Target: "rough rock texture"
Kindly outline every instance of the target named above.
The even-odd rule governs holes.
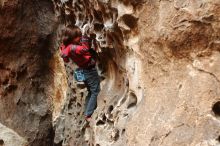
[[[81,27],[85,24],[90,24],[90,32],[96,33],[96,39],[99,43],[99,52],[101,63],[99,67],[100,76],[102,76],[101,90],[98,100],[98,106],[88,129],[81,129],[84,122],[83,112],[84,108],[84,100],[87,93],[83,85],[75,82],[72,77],[74,64],[64,64],[59,56],[59,51],[54,50],[59,44],[59,39],[52,34],[55,22],[53,15],[52,2],[48,0],[0,0],[0,49],[0,122],[5,126],[0,126],[14,135],[20,141],[32,146],[44,146],[53,145],[74,146],[92,145],[99,146],[146,146],[156,146],[160,145],[169,146],[213,146],[220,145],[220,67],[220,0],[214,0],[53,0],[55,12],[61,25],[77,25]],[[12,141],[11,137],[6,136],[0,130],[0,146],[6,144],[7,140]]]
[[[10,146],[14,145],[19,146],[27,146],[27,141],[21,137],[16,133],[12,130],[8,128],[1,124],[0,125],[0,145],[3,146]]]
[[[63,142],[63,145],[80,145],[93,144],[97,146],[146,145],[168,145],[172,146],[187,145],[197,146],[214,145],[219,145],[220,125],[219,117],[220,81],[219,77],[220,71],[219,67],[220,59],[220,1],[218,0],[146,0],[88,0],[54,0],[56,13],[63,24],[68,25],[75,24],[81,27],[85,24],[91,25],[90,31],[96,33],[96,38],[99,43],[99,52],[102,62],[101,75],[103,76],[102,89],[98,99],[98,107],[93,117],[90,128],[80,132],[79,128],[82,122],[80,122],[83,108],[84,89],[77,89],[71,78],[71,69],[68,67],[67,71],[69,75],[69,84],[75,92],[69,92],[65,108],[62,112],[62,120],[65,121],[57,125],[63,133],[56,132],[57,142]],[[70,110],[66,107],[69,105],[74,105]]]
[[[48,62],[52,59],[53,48],[50,46],[54,28],[55,20],[53,8],[53,4],[51,1],[37,0],[32,1],[28,0],[1,0],[0,13],[0,72],[0,122],[5,126],[3,130],[0,130],[0,145],[9,146],[16,146],[23,145],[22,142],[27,141],[27,146],[48,146],[53,145],[53,136],[54,134],[52,124],[52,95],[49,89],[53,83],[53,76]],[[7,128],[11,129],[8,134],[9,135],[7,140],[4,133],[8,131]],[[14,144],[10,143],[14,140]]]

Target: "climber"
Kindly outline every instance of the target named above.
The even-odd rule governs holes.
[[[87,26],[83,27],[82,32],[81,31],[79,27],[75,26],[73,27],[65,27],[63,31],[62,32],[61,56],[65,62],[69,62],[69,58],[70,59],[78,66],[78,68],[74,70],[75,74],[77,80],[82,81],[83,81],[88,91],[88,94],[85,100],[85,110],[84,112],[86,121],[90,121],[91,120],[91,116],[96,108],[97,104],[97,97],[100,91],[100,80],[96,67],[96,57],[93,55],[95,51],[92,47],[91,49],[91,44],[92,40],[91,39],[94,39],[94,35],[93,36],[93,38],[91,38],[92,36],[88,37],[85,34],[85,30]],[[94,46],[96,46],[94,42]],[[82,34],[83,31],[83,36]],[[92,41],[95,42],[94,40]]]

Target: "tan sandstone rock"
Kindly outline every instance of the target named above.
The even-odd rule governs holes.
[[[55,7],[62,20],[67,24],[75,24],[81,27],[86,23],[90,25],[92,31],[98,34],[96,38],[99,43],[100,50],[99,50],[104,70],[102,85],[102,90],[98,99],[98,107],[93,118],[91,138],[87,143],[103,146],[118,145],[138,146],[153,145],[177,146],[184,145],[219,145],[219,128],[220,124],[219,117],[214,113],[218,112],[218,107],[214,110],[213,105],[220,99],[219,60],[220,56],[219,49],[219,36],[220,0],[205,0],[201,1],[179,0],[159,1],[161,0],[141,0],[137,1],[117,0],[112,1],[108,0],[72,1],[55,1]],[[65,13],[61,12],[66,9]]]
[[[0,125],[0,145],[3,146],[27,146],[27,140],[26,140],[20,136],[15,132],[12,130],[1,124]]]
[[[53,0],[55,14],[60,25],[55,27],[59,30],[64,25],[76,25],[81,28],[87,23],[90,27],[90,33],[95,33],[101,62],[98,66],[99,72],[102,78],[101,89],[98,99],[98,106],[92,118],[89,129],[83,129],[82,126],[85,122],[83,117],[84,105],[84,100],[87,93],[84,85],[74,82],[73,75],[74,63],[64,64],[59,55],[59,35],[52,34],[55,22],[50,1],[4,0],[1,3],[0,22],[0,75],[0,122],[17,132],[33,146],[55,145],[62,146],[85,146],[90,145],[103,146],[215,146],[220,145],[220,49],[220,0],[214,0]]]

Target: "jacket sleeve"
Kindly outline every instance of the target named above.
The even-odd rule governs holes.
[[[61,51],[65,49],[65,45],[61,44],[60,48],[60,52]]]
[[[86,55],[90,53],[89,50],[90,50],[87,46],[83,45],[82,46],[80,45],[76,47],[75,53],[81,55]]]
[[[96,41],[96,34],[92,33],[93,34],[90,34],[91,43],[91,47],[93,50],[97,51],[98,49],[98,45]],[[92,47],[93,47],[94,48],[92,48]]]
[[[92,40],[88,37],[85,35],[84,34],[81,38],[81,43],[82,45],[88,47],[86,48],[91,48],[91,44]]]
[[[84,55],[82,54],[87,54],[89,52],[93,57],[96,56],[97,56],[97,52],[96,52],[98,47],[97,46],[96,40],[93,38],[93,39],[84,35],[84,36],[81,37],[81,43],[83,47],[77,49],[80,50],[79,53],[80,54]],[[92,43],[93,41],[93,47],[95,48],[90,48],[92,47]]]
[[[70,48],[68,47],[66,48],[61,50],[61,57],[63,58],[64,62],[69,62],[69,58]]]

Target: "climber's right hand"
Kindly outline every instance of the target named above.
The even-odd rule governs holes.
[[[88,33],[89,29],[89,24],[85,24],[82,29],[82,35],[88,35],[89,31]]]

